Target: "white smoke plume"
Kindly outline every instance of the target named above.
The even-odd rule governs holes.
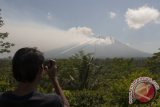
[[[31,22],[25,23],[15,23],[12,22],[8,23],[3,27],[3,31],[5,31],[9,32],[9,36],[8,41],[15,43],[15,46],[12,51],[13,53],[20,48],[25,47],[39,47],[37,48],[43,51],[46,51],[63,47],[64,46],[75,44],[76,46],[81,45],[85,43],[93,43],[98,40],[100,42],[96,42],[98,43],[112,44],[114,41],[112,39],[108,38],[103,39],[101,38],[95,37],[93,32],[91,28],[85,27],[75,27],[71,28],[68,30],[63,30],[53,27],[39,24]]]
[[[94,35],[94,34],[91,28],[85,27],[72,27],[74,28],[70,28],[69,31],[70,32],[77,35],[83,35],[90,36]]]

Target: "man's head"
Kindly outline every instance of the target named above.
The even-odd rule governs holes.
[[[30,48],[26,47],[28,48],[22,48],[17,51],[14,56],[12,62],[12,69],[14,78],[18,81],[21,82],[25,83],[26,82],[33,82],[41,69],[42,69],[42,65],[44,61],[44,58],[43,53],[42,53],[38,50],[35,48]]]

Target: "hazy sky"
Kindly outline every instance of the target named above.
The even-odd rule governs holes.
[[[100,35],[104,37],[111,36],[116,39],[130,46],[140,50],[146,52],[152,53],[157,51],[160,46],[160,0],[0,0],[0,7],[2,10],[2,16],[5,22],[5,25],[2,30],[9,32],[9,40],[13,41],[16,45],[15,49],[19,48],[23,46],[38,46],[45,51],[53,48],[57,48],[70,43],[71,42],[76,42],[80,40],[82,41],[86,40],[87,36],[92,37]],[[77,34],[73,34],[74,31]]]

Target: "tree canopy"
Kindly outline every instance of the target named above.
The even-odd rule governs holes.
[[[10,51],[10,49],[13,45],[14,47],[14,44],[4,40],[8,37],[8,33],[6,31],[5,33],[0,31],[0,53],[5,53],[5,52],[9,53]],[[4,24],[4,22],[1,16],[1,13],[0,14],[0,29]],[[1,12],[1,8],[0,11]]]

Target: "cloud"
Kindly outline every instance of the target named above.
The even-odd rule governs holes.
[[[49,12],[48,11],[47,18],[49,20],[53,20],[53,15]]]
[[[39,47],[37,48],[45,52],[46,51],[47,51],[59,48],[66,46],[74,45],[77,46],[85,44],[93,44],[96,42],[100,44],[104,44],[108,45],[113,43],[114,42],[112,39],[108,38],[102,39],[103,38],[98,38],[94,36],[91,28],[85,27],[75,27],[71,28],[68,30],[63,30],[55,27],[39,24],[29,21],[31,22],[15,22],[11,21],[13,22],[7,22],[5,26],[3,27],[2,31],[6,31],[9,32],[9,36],[8,41],[15,43],[15,47],[13,47],[11,55],[12,56],[17,49],[24,47]],[[97,42],[98,41],[100,42]]]
[[[91,28],[85,27],[73,27],[69,29],[69,33],[70,32],[74,34],[83,35],[89,36],[94,35],[94,34]]]
[[[156,23],[160,22],[158,21],[160,17],[160,12],[156,9],[152,7],[147,6],[143,6],[137,9],[128,9],[126,13],[125,14],[126,21],[129,27],[135,29],[139,29],[143,27],[149,23]]]
[[[113,12],[108,13],[110,14],[110,18],[113,19],[116,17],[116,13],[114,12]]]

